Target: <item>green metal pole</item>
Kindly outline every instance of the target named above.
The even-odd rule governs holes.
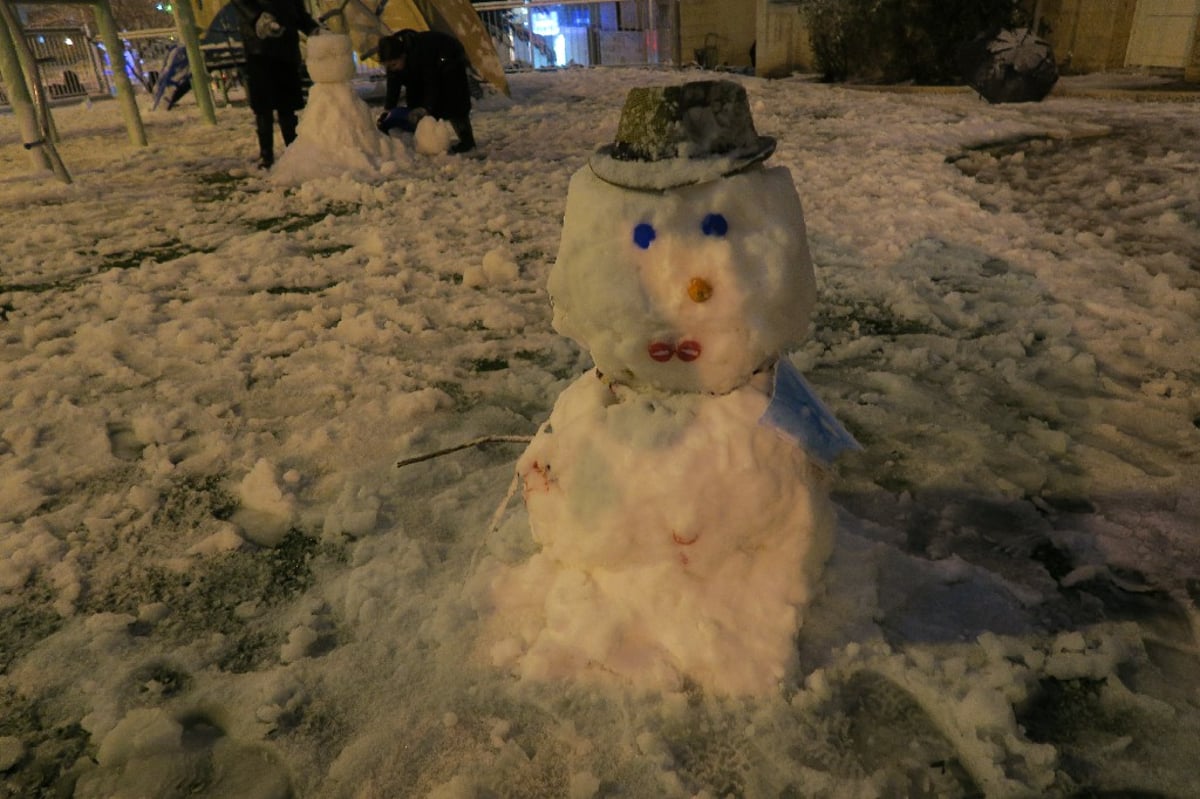
[[[23,145],[30,154],[33,168],[43,170],[51,169],[49,158],[39,144],[31,144],[41,141],[41,133],[32,101],[16,51],[15,45],[4,14],[0,14],[0,77],[4,82],[13,112],[19,124]]]
[[[132,86],[125,68],[124,46],[119,36],[114,18],[107,0],[97,0],[92,4],[101,38],[108,52],[109,61],[130,140],[135,145],[146,146],[147,140]]]
[[[1,0],[2,13],[8,26],[19,64],[24,73],[25,79],[38,120],[47,140],[54,142],[59,141],[58,133],[49,111],[48,102],[44,91],[37,61],[28,43],[19,18],[12,3],[7,0]]]
[[[205,64],[194,13],[190,0],[172,0],[178,30],[186,48],[191,76],[192,89],[195,93],[200,110],[205,120],[211,124],[216,124],[215,108],[211,91],[211,81]]]
[[[33,166],[37,170],[52,169],[61,181],[70,184],[72,179],[58,155],[46,123],[48,111],[44,118],[39,118],[19,57],[14,35],[22,35],[15,13],[8,2],[0,2],[0,76],[4,81],[9,97],[9,101],[20,127],[23,147],[29,152]],[[37,81],[36,71],[28,78]]]

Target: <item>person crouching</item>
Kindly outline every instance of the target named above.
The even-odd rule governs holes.
[[[380,116],[377,125],[383,133],[395,127],[412,133],[422,117],[429,115],[449,122],[459,141],[451,149],[452,154],[473,150],[476,144],[470,119],[471,97],[468,74],[469,63],[464,47],[454,36],[436,31],[418,31],[406,29],[380,39],[377,58],[387,71],[385,113]],[[404,93],[404,107],[399,107],[401,88]]]

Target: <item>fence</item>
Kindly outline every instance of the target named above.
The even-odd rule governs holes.
[[[661,64],[678,63],[678,54],[674,52],[674,23],[667,8],[676,5],[650,0],[624,0],[620,2],[585,2],[578,0],[527,0],[523,2],[477,2],[474,7],[490,33],[502,64],[509,71],[578,65]]]
[[[52,100],[67,98],[81,98],[96,94],[106,94],[110,84],[102,66],[96,42],[84,28],[70,27],[54,27],[26,31],[26,38],[48,96]],[[0,83],[0,105],[8,105],[8,99],[4,87]]]
[[[28,28],[24,34],[37,64],[42,82],[51,101],[110,96],[115,92],[110,62],[103,44],[83,27]],[[123,64],[135,88],[152,93],[169,50],[180,41],[175,27],[121,32],[120,37],[124,46]],[[0,107],[7,106],[9,100],[0,81]]]

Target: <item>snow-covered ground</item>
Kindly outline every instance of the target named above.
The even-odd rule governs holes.
[[[11,115],[0,126],[0,796],[161,797],[1069,796],[1111,791],[1195,797],[1200,726],[1200,118],[1195,104],[1054,97],[1034,106],[991,106],[967,93],[889,95],[788,80],[745,79],[759,131],[780,139],[770,164],[790,167],[805,209],[820,293],[811,339],[791,357],[865,448],[840,459],[834,490],[840,523],[823,590],[798,636],[802,670],[765,700],[514,681],[476,647],[487,613],[487,564],[522,560],[533,548],[519,499],[492,525],[521,446],[495,443],[398,468],[395,462],[485,435],[532,435],[562,389],[590,365],[586,353],[551,329],[545,278],[556,253],[568,179],[596,146],[611,141],[627,87],[697,78],[701,74],[624,69],[512,75],[513,100],[489,99],[473,115],[484,158],[409,155],[376,183],[329,177],[290,187],[253,170],[253,122],[246,108],[220,108],[216,127],[202,122],[195,105],[144,114],[150,147],[130,146],[115,102],[55,109],[71,184],[31,172]]]

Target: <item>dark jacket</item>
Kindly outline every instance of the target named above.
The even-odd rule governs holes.
[[[299,33],[311,34],[320,26],[306,9],[302,0],[230,0],[238,12],[239,28],[248,59],[260,58],[286,62],[298,66],[301,62],[299,43]],[[263,12],[270,13],[284,29],[281,36],[272,38],[260,38],[256,31],[256,23]]]
[[[404,41],[405,69],[387,72],[386,110],[397,107],[402,87],[406,106],[410,108],[423,108],[438,119],[452,119],[465,117],[470,113],[471,97],[468,75],[469,63],[464,47],[455,37],[438,31],[423,31],[405,30],[397,34]]]
[[[302,78],[304,69],[299,44],[299,33],[312,34],[319,26],[306,9],[302,0],[231,0],[236,10],[246,55],[245,74],[249,104],[257,115],[273,111],[292,112],[303,108],[305,103]],[[279,37],[259,38],[255,25],[263,13],[270,13],[284,29]]]

